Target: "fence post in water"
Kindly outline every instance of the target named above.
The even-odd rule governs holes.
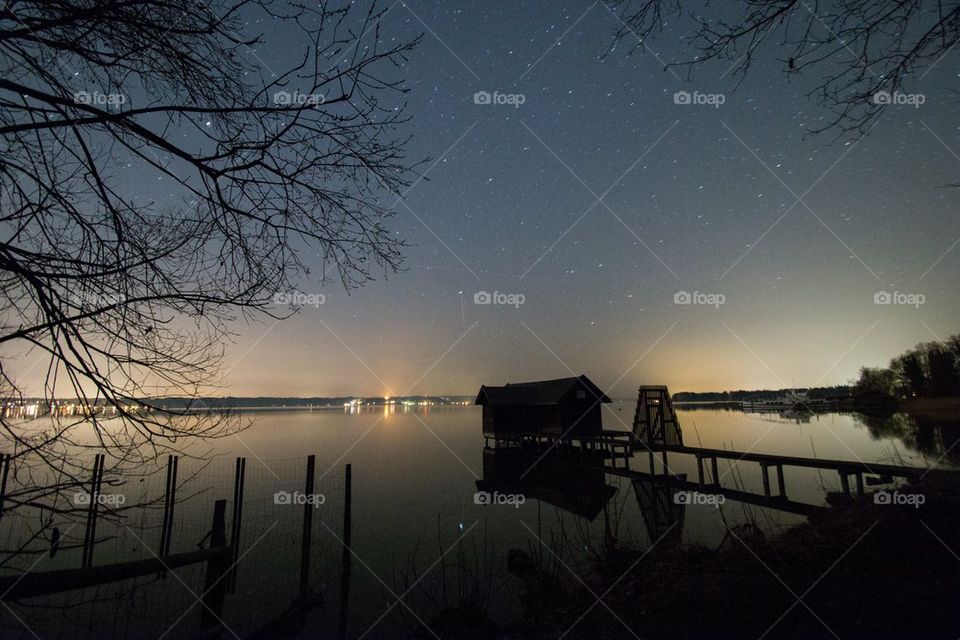
[[[96,521],[99,503],[99,497],[105,460],[105,454],[96,454],[95,461],[91,482],[90,492],[81,566],[85,568],[92,565],[93,548],[95,540]]]
[[[786,498],[785,482],[783,469],[783,465],[777,465],[778,485],[780,497]]]
[[[348,614],[349,586],[351,569],[351,535],[352,487],[352,469],[351,464],[346,464],[345,469],[344,493],[343,538],[343,548],[340,599],[340,613],[339,636],[340,640],[344,640],[346,637]]]
[[[307,459],[307,466],[306,470],[304,514],[302,536],[300,579],[300,596],[303,606],[307,605],[309,585],[310,563],[310,553],[312,530],[312,522],[314,505],[312,496],[315,490],[315,455],[309,455]]]
[[[12,454],[0,454],[0,464],[2,464],[2,476],[0,476],[0,518],[2,518],[4,511],[4,502],[6,494],[7,484],[10,467],[12,458]]]
[[[165,493],[164,508],[159,555],[161,558],[169,554],[170,545],[172,534],[172,526],[177,483],[178,461],[178,456],[169,455],[168,460]]]
[[[201,630],[208,630],[219,622],[223,615],[223,608],[226,590],[225,576],[229,567],[230,559],[226,553],[214,554],[207,562],[201,613]],[[210,552],[226,546],[225,516],[226,506],[226,499],[216,500],[210,535]]]
[[[764,494],[767,498],[771,497],[770,487],[769,470],[768,466],[765,464],[761,464],[763,485],[764,490]]]
[[[850,494],[850,489],[848,475],[848,471],[842,468],[839,472],[841,483],[841,487],[844,495],[849,496]]]
[[[230,545],[231,549],[231,567],[228,579],[228,590],[231,594],[235,592],[237,575],[237,569],[242,519],[242,510],[244,498],[245,470],[246,458],[237,457],[236,461],[232,516]]]

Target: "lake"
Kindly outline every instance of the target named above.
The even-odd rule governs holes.
[[[171,554],[187,554],[208,541],[215,500],[227,499],[226,534],[232,535],[235,457],[246,458],[241,534],[223,605],[217,612],[229,629],[225,637],[318,637],[337,637],[344,617],[346,638],[393,638],[426,624],[445,609],[466,601],[498,620],[511,620],[522,613],[515,572],[529,565],[562,567],[587,576],[593,559],[612,544],[647,548],[664,537],[714,548],[722,544],[730,528],[749,523],[771,534],[803,521],[803,515],[761,505],[715,499],[677,505],[657,482],[558,461],[555,452],[518,458],[511,453],[484,451],[479,407],[429,406],[354,409],[266,410],[247,413],[254,423],[242,433],[184,449],[205,454],[206,461],[184,457],[179,461],[177,497],[169,533],[164,536],[165,459],[143,476],[100,489],[103,495],[123,497],[122,520],[103,519],[96,531],[92,565],[152,560],[165,536]],[[677,409],[687,446],[885,464],[952,467],[956,460],[950,428],[919,423],[900,413],[883,419],[843,413],[801,414],[747,414],[737,409],[685,407]],[[2,637],[195,638],[203,615],[211,615],[203,602],[206,567],[203,562],[127,580],[24,600],[0,612]],[[0,526],[5,556],[4,575],[70,570],[81,566],[86,522],[76,514],[9,506]],[[788,468],[784,478],[789,500],[821,507],[842,487],[836,471]],[[756,464],[718,461],[723,487],[763,495],[763,484]],[[604,429],[628,431],[633,418],[633,401],[604,405]],[[343,598],[345,465],[351,465],[349,582]],[[672,454],[667,462],[671,475],[697,479],[697,464],[692,456]],[[306,457],[316,455],[313,503],[296,504],[305,491]],[[500,488],[500,503],[478,504],[478,480],[487,488]],[[302,547],[304,510],[311,514],[310,555],[305,562]],[[61,540],[53,558],[43,548],[52,526],[59,528]],[[638,451],[629,462],[631,471],[649,471],[647,453]],[[30,477],[20,472],[11,486],[28,487]],[[15,553],[26,544],[37,553]],[[655,471],[664,471],[658,455]]]

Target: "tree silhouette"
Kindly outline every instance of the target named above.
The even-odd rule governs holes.
[[[43,399],[80,398],[80,415],[52,415],[49,426],[26,428],[0,411],[0,423],[18,456],[35,452],[67,479],[83,481],[67,445],[110,449],[118,461],[147,456],[182,435],[220,436],[239,424],[207,412],[172,410],[154,399],[170,396],[197,397],[214,386],[232,320],[266,314],[282,319],[294,309],[273,304],[277,293],[293,291],[309,270],[302,255],[309,250],[323,266],[316,281],[354,287],[399,267],[403,244],[385,225],[392,212],[383,196],[408,184],[418,165],[405,157],[403,66],[417,39],[402,41],[381,35],[382,8],[327,2],[281,4],[266,0],[10,0],[0,10],[0,226],[0,349],[0,390],[4,399],[23,399],[24,389],[10,368],[12,358],[43,364]],[[257,56],[270,43],[296,60],[276,73]],[[283,27],[282,43],[245,33],[259,22]],[[152,199],[142,193],[154,184],[166,185],[167,197]],[[93,441],[80,437],[93,425]]]
[[[933,2],[870,0],[735,0],[708,6],[690,4],[693,29],[680,35],[695,51],[689,58],[669,63],[688,70],[711,60],[729,60],[732,74],[742,81],[761,51],[775,50],[786,74],[815,76],[818,83],[810,96],[834,114],[813,131],[836,130],[843,133],[863,134],[869,129],[889,102],[887,98],[902,89],[911,79],[938,63],[960,39],[960,0],[937,0]],[[688,4],[680,0],[606,0],[622,21],[615,39],[639,47],[647,39],[682,22]]]

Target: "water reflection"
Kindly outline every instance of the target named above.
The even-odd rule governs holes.
[[[960,440],[960,419],[953,421],[926,418],[905,413],[895,413],[891,415],[878,415],[854,414],[857,423],[866,427],[873,438],[878,440],[895,438],[901,442],[909,449],[923,454],[928,457],[960,465],[960,447],[956,446]]]
[[[470,407],[381,405],[362,408],[263,412],[254,428],[232,443],[236,456],[255,451],[262,460],[249,459],[241,544],[245,554],[238,568],[236,592],[226,594],[223,619],[243,638],[260,629],[263,637],[275,637],[288,628],[293,637],[338,628],[342,545],[320,522],[341,536],[342,486],[319,488],[329,498],[314,522],[314,555],[309,590],[325,602],[302,617],[300,608],[289,609],[300,593],[303,509],[277,507],[273,495],[277,490],[304,491],[304,451],[315,451],[327,461],[352,461],[358,477],[353,549],[367,566],[355,565],[350,589],[349,637],[357,637],[384,614],[384,586],[374,573],[399,595],[427,572],[406,601],[434,627],[433,619],[421,607],[446,607],[452,618],[464,619],[463,593],[489,589],[489,617],[504,620],[518,608],[517,575],[546,570],[552,557],[587,576],[597,560],[615,562],[627,550],[739,547],[748,530],[761,530],[768,536],[804,521],[799,502],[827,512],[826,493],[841,491],[837,474],[811,468],[786,475],[789,500],[766,495],[756,463],[729,461],[719,465],[726,504],[717,506],[678,499],[694,491],[719,496],[708,460],[706,486],[699,482],[695,457],[670,453],[666,466],[658,453],[651,468],[646,450],[636,449],[628,469],[606,457],[539,451],[483,450],[480,410]],[[895,415],[881,417],[819,412],[800,424],[781,415],[753,416],[730,410],[689,410],[679,411],[686,445],[814,458],[880,461],[917,465],[959,462],[954,444],[960,425]],[[177,579],[169,573],[59,595],[7,603],[42,637],[104,637],[103,628],[113,637],[159,636],[183,611],[191,611],[167,637],[192,637],[199,627],[201,607]],[[8,502],[8,512],[0,521],[0,541],[9,559],[7,576],[28,570],[37,561],[36,572],[81,567],[85,510],[75,516]],[[152,508],[128,508],[122,522],[107,518],[98,529],[94,565],[149,559],[162,538],[163,468],[155,476],[123,486],[130,507],[146,497]],[[227,498],[227,534],[230,530],[234,470],[232,457],[182,487],[176,503],[172,554],[192,552],[210,530],[214,499]],[[396,607],[366,638],[402,638],[405,612]],[[475,492],[525,495],[526,504],[499,508],[475,504]],[[0,634],[5,638],[32,637],[13,616],[0,607]],[[204,589],[203,565],[176,572],[198,596]],[[863,479],[870,490],[889,485],[892,479],[876,473]],[[19,468],[11,492],[30,482],[31,473]],[[904,460],[888,459],[893,445],[901,446]],[[564,575],[568,569],[555,560],[554,571]],[[53,527],[59,528],[60,538],[55,545]],[[771,470],[774,495],[778,476]],[[143,542],[126,532],[129,525]]]
[[[566,464],[552,458],[545,459],[533,464],[536,460],[517,449],[496,451],[488,448],[483,451],[483,478],[476,481],[477,490],[495,501],[495,495],[521,495],[528,499],[535,499],[592,522],[617,492],[617,488],[606,483],[603,468]]]

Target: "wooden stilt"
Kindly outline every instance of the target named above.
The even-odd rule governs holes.
[[[304,492],[306,499],[304,506],[301,551],[300,586],[300,596],[306,605],[309,588],[310,558],[313,513],[314,509],[313,498],[315,487],[315,455],[310,455],[307,459],[305,486]]]
[[[225,577],[230,563],[230,554],[219,554],[210,559],[207,563],[203,596],[202,600],[204,605],[201,609],[201,628],[205,631],[217,626],[222,618],[226,589]],[[216,500],[210,536],[210,550],[226,546],[226,533],[225,522],[226,500]]]

